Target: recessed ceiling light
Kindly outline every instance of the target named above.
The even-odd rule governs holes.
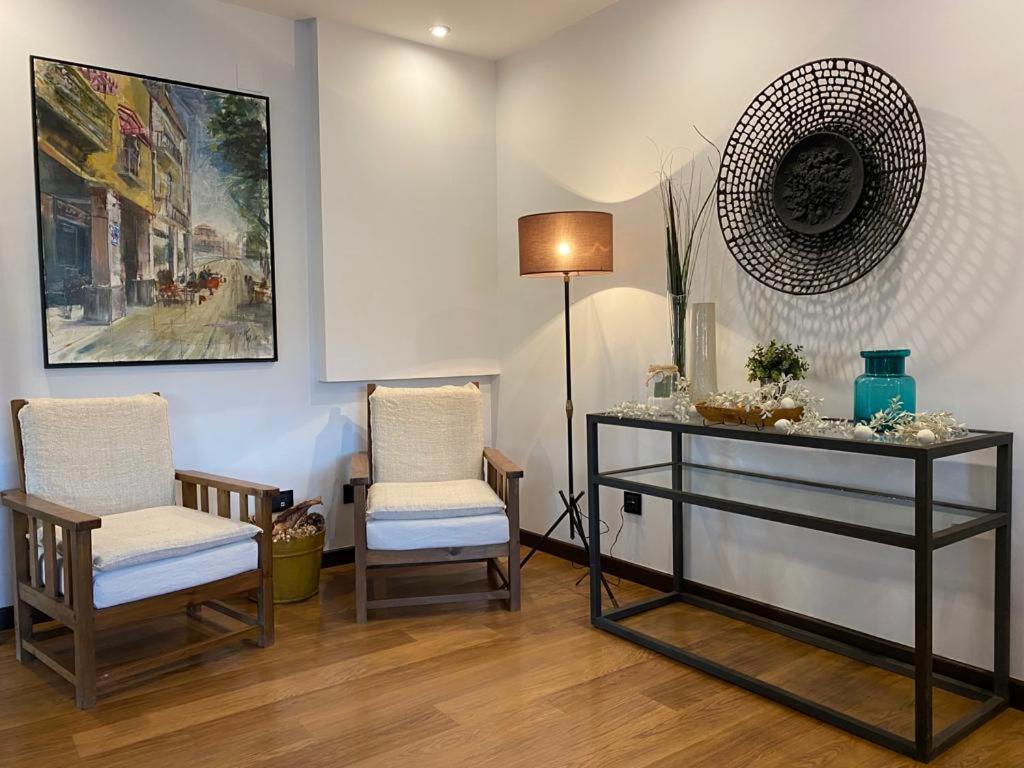
[[[430,34],[436,38],[446,38],[451,32],[451,27],[440,24],[430,26],[429,30]]]

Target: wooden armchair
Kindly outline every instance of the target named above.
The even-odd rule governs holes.
[[[368,609],[483,600],[504,600],[510,612],[520,610],[519,483],[524,471],[495,449],[483,447],[482,405],[478,386],[399,389],[370,384],[367,391],[369,451],[354,455],[351,472],[355,493],[354,531],[356,574],[356,616],[359,623],[367,622]],[[492,590],[390,598],[368,596],[368,572],[372,569],[455,562],[486,562]],[[508,558],[503,571],[499,558]]]
[[[197,472],[173,470],[166,403],[158,394],[121,398],[13,401],[11,406],[22,488],[1,493],[0,499],[12,512],[12,552],[15,581],[15,654],[23,664],[35,657],[75,686],[77,706],[88,709],[96,703],[97,687],[119,682],[159,666],[252,634],[263,648],[274,643],[271,535],[271,508],[277,488]],[[96,631],[185,610],[189,617],[199,619],[202,605],[230,617],[238,627],[154,656],[97,670]],[[218,601],[253,590],[257,596],[255,617]],[[73,633],[73,658],[63,658],[52,644],[55,630]],[[33,608],[53,619],[35,632]],[[238,519],[231,519],[232,494],[238,495]],[[176,482],[180,482],[183,507],[175,503]],[[257,525],[248,523],[251,498]],[[211,511],[211,488],[217,496]]]

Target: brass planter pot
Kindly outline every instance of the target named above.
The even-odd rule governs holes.
[[[314,536],[273,543],[273,598],[275,604],[296,602],[308,599],[318,593],[321,561],[326,533],[322,532]]]

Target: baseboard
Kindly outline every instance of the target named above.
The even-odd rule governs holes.
[[[695,581],[686,580],[686,590],[759,616],[787,623],[852,644],[871,647],[871,638],[846,628],[721,590]],[[671,574],[602,554],[602,568],[604,572],[662,592],[672,591],[672,579]],[[541,535],[535,532],[522,530],[520,535],[522,544],[578,564],[587,565],[585,553],[581,546],[554,539],[543,540]],[[991,672],[965,663],[937,656],[934,663],[935,671],[979,687],[991,687]],[[1010,679],[1010,707],[1024,711],[1024,680]],[[881,643],[872,650],[882,652]]]
[[[321,568],[327,568],[354,563],[354,546],[348,546],[335,549],[323,551],[321,562]]]
[[[602,570],[607,574],[612,575],[664,592],[672,590],[672,578],[670,574],[602,554]],[[521,529],[520,536],[521,544],[526,547],[536,547],[541,551],[581,565],[588,565],[584,551],[581,546],[551,538],[543,540],[541,534]]]

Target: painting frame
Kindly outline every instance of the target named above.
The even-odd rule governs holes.
[[[32,156],[35,194],[37,263],[39,272],[40,312],[44,369],[72,369],[153,366],[245,363],[275,363],[279,361],[276,246],[274,234],[273,175],[270,96],[262,94],[201,84],[165,77],[152,75],[38,54],[29,54],[29,69],[32,133]],[[97,71],[159,84],[255,100],[262,103],[265,117],[266,157],[266,235],[267,257],[266,273],[271,287],[269,299],[270,341],[270,354],[259,356],[209,357],[192,357],[157,359],[93,360],[54,361],[51,357],[50,333],[47,314],[48,308],[44,243],[44,215],[42,200],[39,100],[36,74],[37,62],[47,62],[65,67]]]

